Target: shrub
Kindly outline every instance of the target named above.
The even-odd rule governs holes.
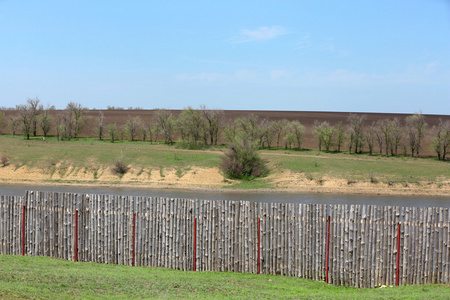
[[[112,169],[112,173],[121,177],[128,172],[130,168],[128,166],[123,160],[117,160],[114,164]]]
[[[4,167],[5,167],[9,165],[9,158],[7,156],[3,156],[0,161],[1,166]]]
[[[228,151],[223,158],[221,165],[221,168],[227,177],[237,179],[251,180],[258,177],[265,176],[268,174],[268,169],[266,165],[266,161],[261,158],[258,153],[256,145],[252,145],[250,141],[246,139],[236,139]]]

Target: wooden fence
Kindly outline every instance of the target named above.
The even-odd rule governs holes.
[[[417,208],[364,205],[341,205],[262,203],[243,201],[219,201],[101,195],[92,195],[49,192],[27,192],[25,197],[0,196],[0,254],[48,256],[76,261],[171,268],[180,270],[223,271],[284,275],[325,281],[333,284],[360,287],[374,287],[384,285],[423,284],[430,283],[449,283],[450,239],[448,208]]]

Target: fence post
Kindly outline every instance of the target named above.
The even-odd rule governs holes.
[[[197,220],[198,219],[194,218],[194,235],[193,252],[193,271],[196,271],[196,243],[197,227]]]
[[[133,251],[132,266],[135,266],[135,232],[136,216],[136,212],[134,212],[133,215]]]
[[[397,236],[397,260],[396,277],[396,286],[399,286],[399,271],[400,253],[400,229],[401,225],[399,221],[398,225]]]
[[[257,263],[258,270],[258,274],[260,274],[260,215],[258,218],[258,247],[257,251],[258,257],[258,265]]]
[[[327,221],[327,238],[326,255],[326,275],[325,282],[328,283],[329,281],[328,273],[329,271],[329,247],[330,241],[329,243],[330,237],[330,216],[328,216]]]
[[[78,233],[77,235],[78,229],[78,210],[75,210],[75,235],[74,233],[75,239],[75,243],[74,249],[75,253],[74,257],[74,261],[77,262],[78,256]]]
[[[22,256],[26,255],[25,254],[25,221],[26,207],[27,206],[23,205],[23,209],[22,222]]]

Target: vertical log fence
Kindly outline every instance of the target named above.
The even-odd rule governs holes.
[[[331,284],[364,288],[388,285],[439,283],[446,284],[450,282],[450,251],[449,208],[418,208],[365,205],[343,205],[264,203],[241,201],[218,201],[166,198],[76,194],[49,192],[27,192],[25,197],[0,196],[0,254],[46,256],[76,261],[139,266],[161,267],[190,271],[227,271],[292,276],[324,281]]]

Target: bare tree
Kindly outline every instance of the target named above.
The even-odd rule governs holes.
[[[65,139],[66,137],[69,141],[74,135],[73,134],[74,129],[73,128],[74,121],[73,123],[73,114],[70,112],[72,111],[64,110],[60,113],[58,120],[58,124],[60,125],[61,135],[61,139]]]
[[[263,148],[267,144],[269,150],[271,146],[275,137],[273,125],[275,123],[266,119],[264,119],[260,121],[260,147]]]
[[[105,133],[105,120],[104,113],[101,111],[99,111],[99,116],[96,118],[95,123],[95,132],[99,140],[102,140]]]
[[[378,130],[378,127],[376,123],[374,121],[366,131],[365,129],[364,136],[366,140],[369,151],[369,154],[372,155],[373,153],[374,143],[376,139],[376,134]]]
[[[387,119],[382,119],[384,120],[379,120],[377,123],[379,130],[382,132],[384,139],[385,150],[386,156],[389,156],[389,150],[391,146],[392,138],[392,124],[391,120]]]
[[[147,135],[147,129],[145,125],[143,124],[142,124],[139,130],[140,138],[141,136],[142,141],[146,141]]]
[[[336,145],[336,149],[339,153],[341,151],[341,147],[343,144],[346,136],[345,132],[345,128],[342,123],[343,122],[340,122],[335,125]]]
[[[88,118],[85,115],[85,111],[88,109],[83,107],[80,103],[71,102],[67,105],[66,109],[71,116],[70,117],[70,126],[69,137],[72,138],[76,138],[88,122]]]
[[[156,142],[159,136],[159,131],[160,131],[156,123],[150,122],[147,124],[148,136],[149,134],[149,139],[151,143]]]
[[[206,128],[206,122],[202,115],[201,111],[191,108],[193,107],[186,107],[178,117],[177,127],[181,137],[182,142],[190,148],[195,148],[202,139],[204,143],[207,143],[207,138],[208,132]]]
[[[419,113],[406,117],[406,122],[409,144],[411,151],[411,155],[414,156],[414,153],[418,158],[419,156],[425,131],[427,124],[423,115],[420,111]]]
[[[5,125],[5,114],[2,112],[0,112],[0,134],[2,134],[2,130]]]
[[[130,139],[131,141],[135,141],[135,139],[140,129],[143,125],[142,124],[141,118],[138,116],[137,116],[133,118],[129,117],[125,125],[124,130],[126,134]]]
[[[248,138],[251,143],[255,143],[260,136],[259,119],[258,115],[251,113],[239,118],[235,119],[235,122],[238,126],[242,130],[244,134],[244,138]]]
[[[232,143],[234,142],[237,135],[238,135],[239,129],[237,123],[232,121],[229,121],[227,125],[225,127],[223,133],[226,141],[230,143]]]
[[[37,135],[37,126],[39,118],[39,116],[41,113],[43,109],[43,104],[39,105],[40,101],[36,96],[34,100],[30,98],[27,100],[27,104],[29,111],[30,109],[31,121],[31,131],[34,137]]]
[[[13,134],[13,136],[15,136],[17,131],[19,131],[21,128],[21,122],[19,116],[15,115],[17,116],[14,116],[10,117],[8,124]]]
[[[61,114],[58,114],[56,122],[56,136],[58,141],[59,141],[64,137],[64,133],[66,130],[64,119],[65,114],[63,113],[59,113]]]
[[[320,122],[316,120],[314,123],[315,127],[313,134],[318,138],[319,151],[321,151],[322,144],[325,146],[326,152],[329,152],[330,147],[332,146],[332,142],[335,131],[335,128],[328,123],[328,121],[326,121]]]
[[[113,123],[108,125],[108,135],[109,135],[111,139],[111,143],[114,143],[115,139],[116,140],[118,133],[117,124],[115,123]]]
[[[18,111],[18,115],[20,120],[22,132],[26,137],[27,140],[29,140],[32,129],[33,119],[33,115],[31,111],[28,106],[29,105],[20,105],[17,107]]]
[[[379,126],[378,126],[377,126],[374,131],[375,137],[376,142],[377,142],[379,149],[379,154],[382,155],[383,151],[384,139],[384,135],[382,131]],[[378,125],[378,121],[377,124]]]
[[[314,123],[314,128],[313,135],[317,137],[318,141],[318,146],[320,152],[322,149],[322,145],[324,141],[323,137],[322,124],[322,123],[317,120],[315,120]]]
[[[290,122],[286,127],[285,132],[284,141],[285,139],[285,149],[291,149],[293,144],[294,146],[295,144],[295,136],[293,131],[292,130]]]
[[[289,122],[287,119],[282,119],[280,120],[274,121],[272,124],[273,130],[277,140],[277,148],[279,148],[279,145],[282,134]]]
[[[50,114],[50,107],[46,107],[48,108],[42,110],[42,112],[39,117],[39,122],[41,129],[43,133],[44,138],[46,138],[49,131],[50,131],[52,123],[52,118]]]
[[[170,143],[171,145],[173,142],[174,132],[175,128],[176,120],[172,113],[162,109],[158,109],[157,111],[156,109],[156,120],[159,128],[166,144]]]
[[[433,126],[432,131],[434,136],[431,143],[431,147],[432,151],[436,152],[439,160],[446,160],[446,156],[450,151],[450,121],[443,122],[440,118],[437,125]]]
[[[391,123],[392,138],[391,143],[391,154],[397,156],[398,154],[398,149],[402,144],[402,142],[404,134],[401,125],[400,121],[398,118],[394,118]]]
[[[351,152],[352,146],[353,143],[355,147],[354,149],[355,153],[359,153],[362,152],[363,138],[363,134],[364,124],[367,117],[366,115],[362,115],[354,114],[351,113],[348,118],[350,139],[349,152]]]
[[[205,105],[201,105],[200,107],[203,115],[207,122],[207,128],[209,132],[210,142],[211,146],[213,144],[217,145],[219,132],[222,129],[223,125],[223,110],[217,109],[207,109]]]
[[[296,144],[298,150],[302,150],[302,144],[304,136],[304,127],[299,121],[295,120],[294,120],[289,123],[287,131],[287,139],[290,145],[294,143]]]

